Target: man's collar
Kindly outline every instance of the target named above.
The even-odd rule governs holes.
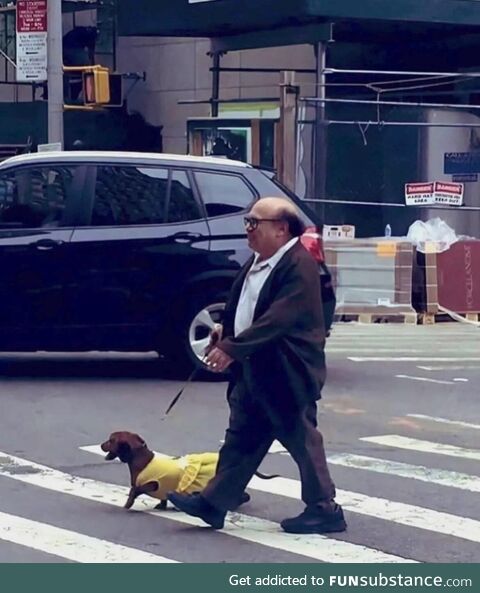
[[[285,253],[291,248],[298,242],[298,237],[294,237],[279,249],[269,259],[258,262],[260,256],[257,252],[252,267],[258,269],[268,266],[272,269],[276,266]]]

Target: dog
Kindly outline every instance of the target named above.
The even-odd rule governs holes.
[[[190,494],[201,492],[215,474],[219,456],[218,452],[211,452],[195,454],[188,454],[182,457],[173,458],[156,455],[139,435],[128,431],[119,431],[111,434],[108,440],[101,444],[101,449],[106,453],[105,460],[110,461],[118,458],[122,462],[128,464],[130,472],[130,491],[124,508],[130,509],[139,495],[146,494],[161,501],[154,509],[163,510],[167,509],[167,493],[173,491]],[[262,479],[269,479],[281,477],[277,474],[267,475],[255,471],[256,476]],[[250,496],[245,491],[239,504],[244,504],[250,500]]]

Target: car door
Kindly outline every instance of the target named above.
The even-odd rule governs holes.
[[[202,210],[194,195],[189,175],[185,170],[168,168],[163,166],[144,166],[127,164],[99,164],[91,167],[92,185],[91,207],[89,217],[84,226],[76,228],[71,241],[74,254],[75,281],[68,289],[69,317],[76,340],[91,347],[120,349],[153,347],[161,331],[168,323],[172,308],[177,305],[183,294],[188,278],[208,267],[209,232]]]
[[[242,175],[212,170],[195,170],[195,182],[202,200],[204,204],[211,236],[211,251],[217,254],[218,263],[223,261],[223,267],[237,270],[251,256],[251,251],[248,246],[243,218],[259,195]],[[223,258],[219,257],[224,254]]]
[[[65,326],[64,292],[70,269],[68,258],[68,246],[73,230],[74,221],[72,217],[75,201],[81,193],[85,175],[85,167],[63,164],[37,164],[12,167],[0,170],[0,348],[47,347],[59,338]]]

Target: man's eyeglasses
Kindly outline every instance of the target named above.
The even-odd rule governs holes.
[[[244,217],[244,224],[246,228],[250,228],[251,230],[255,230],[261,222],[279,222],[283,220],[284,219],[278,218],[275,219],[271,218],[259,218],[247,216],[248,217]]]

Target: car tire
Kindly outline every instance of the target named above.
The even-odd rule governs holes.
[[[216,324],[222,322],[223,312],[227,298],[227,294],[223,292],[207,294],[194,300],[192,304],[188,307],[180,323],[180,338],[171,356],[173,367],[183,376],[189,376],[194,369],[198,369],[195,378],[210,381],[228,381],[228,373],[212,373],[202,360],[205,349],[209,342],[211,332]]]

